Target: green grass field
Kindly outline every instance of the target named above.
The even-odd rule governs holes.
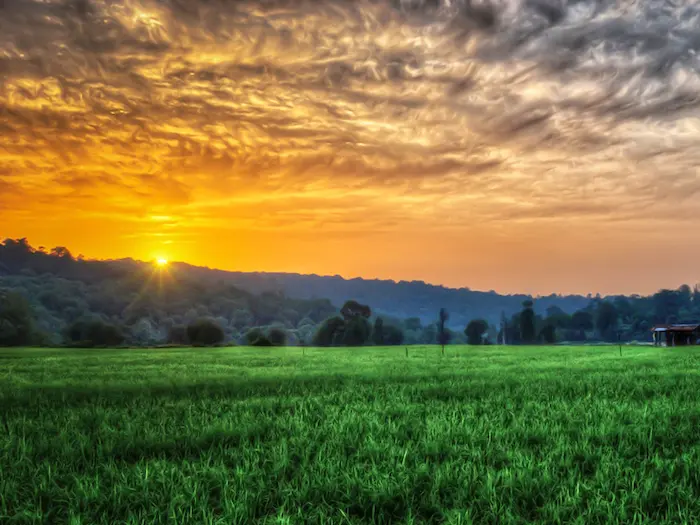
[[[624,348],[620,357],[617,347],[554,347],[550,348],[448,347],[443,358],[438,347],[404,347],[345,349],[250,348],[132,350],[0,349],[0,523],[105,524],[130,523],[301,523],[700,523],[700,348]]]

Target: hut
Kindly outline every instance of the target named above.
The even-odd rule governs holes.
[[[693,324],[681,324],[659,325],[655,326],[651,329],[654,345],[657,346],[679,346],[696,345],[700,344],[700,324],[695,323]]]

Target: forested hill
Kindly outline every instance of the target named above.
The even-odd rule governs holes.
[[[524,295],[501,295],[494,292],[483,292],[466,289],[454,289],[417,282],[359,279],[345,279],[341,277],[276,273],[255,273],[233,272],[197,267],[182,263],[173,263],[170,268],[181,280],[210,285],[226,284],[255,295],[272,292],[296,299],[327,299],[337,308],[350,298],[370,306],[375,313],[400,319],[419,317],[424,324],[435,322],[439,308],[446,308],[450,314],[448,325],[460,331],[473,318],[483,318],[496,325],[503,311],[509,316],[521,310],[523,301],[531,297]],[[55,248],[49,253],[32,248],[26,239],[15,241],[6,241],[0,245],[0,275],[22,275],[26,276],[50,274],[56,277],[93,284],[103,283],[109,287],[109,281],[133,279],[152,270],[150,264],[128,259],[108,261],[96,261],[75,259],[66,248]],[[590,299],[582,296],[550,296],[535,298],[535,311],[543,315],[549,307],[556,306],[568,313],[584,308],[590,303]],[[191,296],[192,307],[197,308],[197,296]]]
[[[446,308],[450,313],[449,325],[456,329],[463,328],[473,318],[483,318],[497,325],[503,311],[509,316],[521,310],[523,301],[532,298],[526,295],[501,295],[494,292],[473,291],[465,288],[456,289],[433,285],[418,281],[407,282],[403,281],[356,279],[345,279],[339,276],[326,276],[279,273],[257,273],[231,272],[191,266],[179,263],[179,267],[203,279],[224,279],[251,293],[270,291],[280,292],[288,296],[303,299],[326,298],[336,305],[340,305],[350,298],[371,306],[374,312],[402,319],[418,316],[423,323],[434,322],[440,308]],[[556,306],[568,313],[572,313],[589,305],[591,298],[576,295],[564,296],[553,295],[535,298],[535,311],[543,315],[550,306]]]

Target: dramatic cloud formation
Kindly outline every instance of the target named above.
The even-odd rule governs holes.
[[[173,258],[227,268],[305,271],[427,280],[512,291],[647,291],[696,279],[692,259],[700,256],[696,228],[700,182],[700,6],[694,2],[650,0],[314,0],[205,1],[201,0],[0,0],[0,234],[29,236],[31,242],[75,245],[87,255],[148,257],[164,250]]]

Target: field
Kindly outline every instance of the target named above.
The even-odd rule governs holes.
[[[0,349],[0,523],[147,523],[334,523],[700,523],[700,349],[635,347],[584,347],[518,348],[490,347],[448,347],[443,358],[438,347],[404,347],[347,349],[251,348],[127,350]]]

